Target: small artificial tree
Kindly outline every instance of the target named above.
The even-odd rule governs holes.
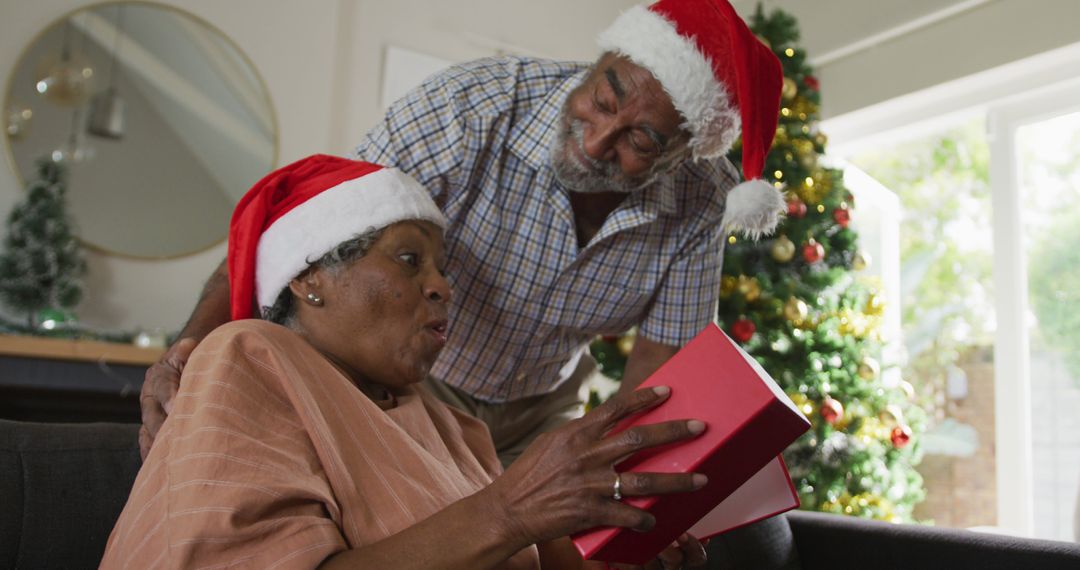
[[[37,161],[37,178],[28,185],[26,198],[14,207],[8,219],[8,234],[4,241],[4,251],[0,256],[0,300],[12,310],[26,315],[28,325],[33,331],[38,329],[43,311],[60,310],[66,316],[82,297],[82,277],[86,271],[86,263],[65,208],[66,172],[63,164],[47,159]]]

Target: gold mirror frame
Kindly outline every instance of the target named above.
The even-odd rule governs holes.
[[[67,11],[37,32],[21,49],[6,80],[2,110],[6,113],[14,103],[12,99],[14,82],[24,60],[49,32],[80,13],[118,5],[141,6],[163,11],[184,18],[214,34],[237,55],[252,75],[260,88],[262,101],[265,105],[270,127],[271,154],[268,167],[260,176],[276,168],[280,155],[280,126],[277,113],[266,81],[259,69],[248,55],[236,42],[217,26],[203,18],[178,7],[145,0],[108,0],[88,4]],[[114,250],[94,243],[79,236],[80,243],[89,250],[117,257],[138,260],[171,260],[198,254],[217,247],[227,239],[228,228],[224,227],[220,238],[206,245],[190,250],[161,255],[143,255]],[[13,151],[11,137],[4,132],[4,151],[9,169],[24,192],[28,181],[19,167]],[[253,183],[259,178],[255,177],[249,182]],[[234,206],[236,201],[230,199]]]

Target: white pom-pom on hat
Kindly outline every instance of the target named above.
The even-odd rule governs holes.
[[[786,203],[780,191],[768,183],[760,179],[755,179],[738,184],[728,194],[722,223],[724,230],[730,233],[737,232],[741,233],[747,238],[755,240],[772,233],[782,218]]]

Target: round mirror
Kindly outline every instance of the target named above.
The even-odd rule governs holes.
[[[7,149],[12,166],[23,184],[35,176],[37,160],[48,159],[64,163],[68,173],[67,204],[82,242],[106,252],[142,258],[167,258],[194,253],[213,246],[225,238],[232,209],[244,192],[276,164],[277,126],[266,87],[249,59],[216,28],[189,14],[170,7],[138,2],[118,2],[97,5],[68,14],[41,32],[22,53],[7,86],[4,108]]]

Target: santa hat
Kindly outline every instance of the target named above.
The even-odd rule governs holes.
[[[339,244],[365,232],[405,220],[425,220],[445,228],[446,220],[425,189],[415,180],[397,169],[325,155],[313,155],[271,172],[252,187],[238,203],[231,220],[228,244],[228,262],[232,319],[252,318],[253,301],[260,307],[272,306],[282,290],[314,262]]]
[[[683,127],[691,134],[689,145],[693,158],[714,158],[727,153],[742,130],[742,164],[745,182],[735,187],[727,197],[723,226],[729,230],[740,230],[755,238],[773,230],[785,205],[779,191],[760,179],[766,158],[776,131],[783,79],[780,62],[768,47],[758,41],[727,0],[660,0],[649,7],[637,6],[621,14],[597,40],[602,49],[623,55],[651,72],[662,85],[685,120]]]

